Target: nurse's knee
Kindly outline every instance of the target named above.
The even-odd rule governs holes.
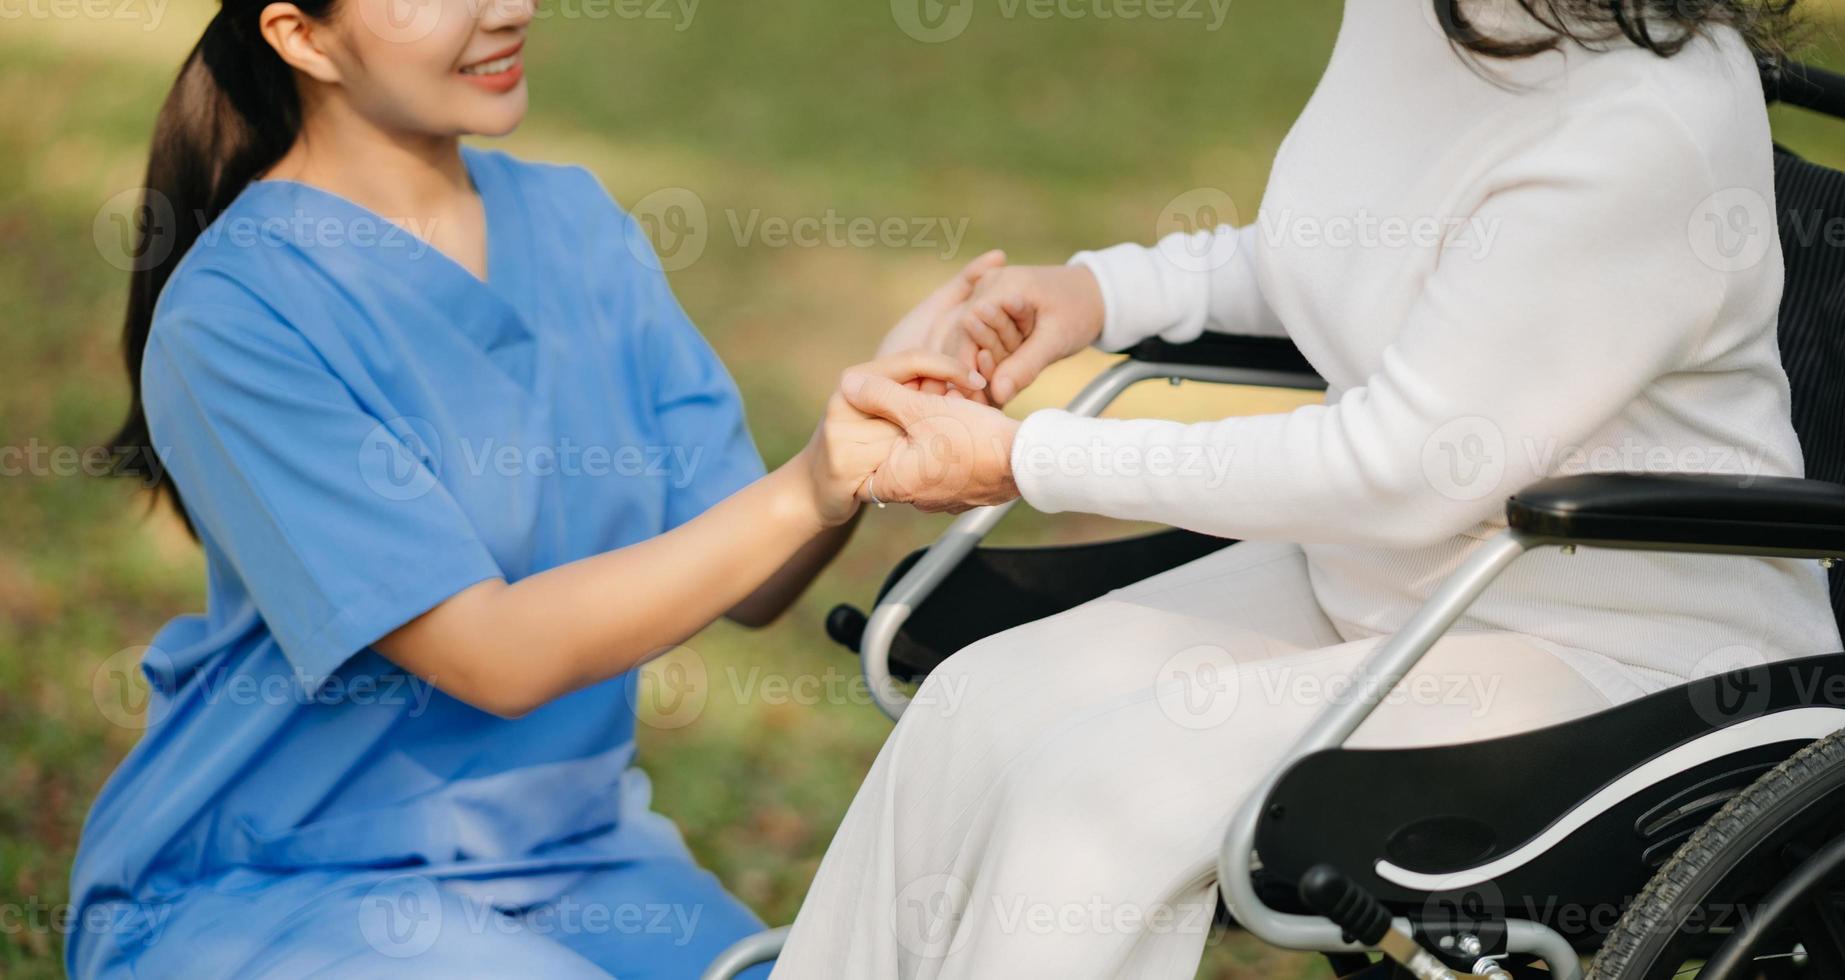
[[[586,980],[607,978],[607,972],[563,945],[495,909],[443,887],[436,880],[413,873],[390,876],[370,886],[358,901],[354,918],[365,947],[342,967],[349,975],[367,977],[441,977],[461,975],[525,974]]]

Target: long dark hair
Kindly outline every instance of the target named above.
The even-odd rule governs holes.
[[[1711,25],[1735,27],[1760,58],[1778,56],[1791,41],[1795,0],[1517,0],[1518,5],[1546,30],[1538,37],[1495,38],[1478,29],[1468,15],[1469,0],[1430,0],[1444,31],[1456,46],[1474,54],[1495,58],[1525,58],[1555,50],[1566,41],[1593,47],[1630,42],[1666,58],[1676,54]]]
[[[123,333],[125,361],[132,395],[127,418],[111,440],[116,474],[145,480],[171,499],[182,520],[187,519],[176,490],[156,459],[142,402],[140,371],[156,303],[170,276],[204,230],[257,177],[276,164],[293,145],[300,130],[302,111],[293,70],[260,34],[259,19],[268,0],[226,0],[184,63],[157,117],[133,235],[136,264],[131,279]],[[305,16],[326,18],[338,0],[293,0]]]

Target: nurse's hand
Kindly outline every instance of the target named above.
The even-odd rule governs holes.
[[[824,418],[803,454],[816,510],[823,526],[834,527],[849,521],[859,508],[869,477],[890,458],[904,431],[890,421],[866,414],[855,408],[842,391],[835,391],[829,400]],[[954,388],[951,396],[928,396],[967,404],[958,392],[983,390],[987,382],[955,359],[937,352],[913,349],[848,369],[842,376],[842,384],[857,378],[874,378],[887,385],[918,394],[910,387],[924,381]]]

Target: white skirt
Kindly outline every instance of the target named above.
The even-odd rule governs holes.
[[[1295,545],[1245,542],[1051,618],[983,640],[949,658],[926,682],[879,755],[825,856],[773,976],[790,980],[966,980],[1106,977],[1187,978],[1196,974],[1216,906],[1215,860],[1229,817],[1322,708],[1347,694],[1348,679],[1380,638],[1342,636],[1316,603],[1302,551]],[[1608,657],[1511,632],[1459,632],[1440,641],[1347,744],[1357,747],[1402,747],[1460,742],[1511,734],[1591,714],[1656,686]]]

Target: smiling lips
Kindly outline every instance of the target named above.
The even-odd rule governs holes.
[[[490,92],[502,93],[514,89],[523,80],[523,67],[520,55],[523,45],[521,43],[481,61],[463,67],[458,71],[464,79]]]

